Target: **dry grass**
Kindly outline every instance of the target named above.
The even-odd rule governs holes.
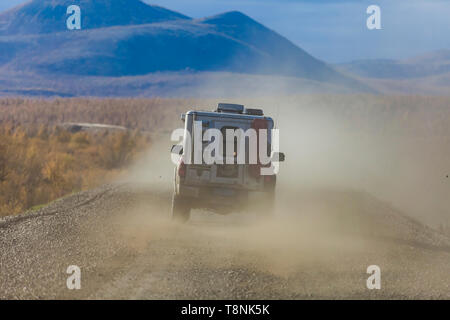
[[[38,128],[18,126],[2,125],[0,132],[0,216],[19,213],[37,205],[46,203],[65,195],[80,190],[94,187],[111,179],[119,174],[135,159],[139,152],[149,146],[150,140],[148,136],[142,134],[138,131],[132,132],[102,132],[92,133],[82,132],[72,133],[63,129],[42,125]]]
[[[82,98],[64,99],[60,98],[54,99],[33,99],[11,98],[4,98],[0,100],[0,124],[10,124],[14,126],[21,125],[21,126],[38,125],[53,125],[68,122],[83,122],[98,123],[123,126],[135,130],[154,131],[163,128],[168,129],[173,124],[179,122],[181,112],[197,104],[198,100],[174,99],[94,99]]]
[[[149,147],[151,133],[163,128],[170,128],[171,124],[179,120],[179,113],[195,101],[153,99],[149,100],[139,99],[37,99],[5,98],[0,101],[0,216],[16,214],[38,205],[44,204],[67,194],[80,190],[95,187],[108,181],[120,174],[135,160],[138,154]],[[83,122],[119,125],[129,128],[129,132],[81,132],[73,133],[57,126],[66,122]]]
[[[148,138],[159,139],[158,133],[166,134],[181,125],[180,114],[190,109],[212,109],[220,100],[192,99],[93,99],[87,98],[49,99],[0,98],[0,215],[17,213],[74,191],[95,186],[125,170],[139,154],[151,144]],[[402,179],[410,182],[405,186],[399,181],[399,190],[405,189],[404,195],[409,195],[409,186],[427,184],[437,186],[436,190],[421,192],[411,197],[427,200],[420,210],[429,209],[448,217],[448,209],[441,205],[431,206],[444,199],[449,180],[444,177],[450,173],[447,159],[450,159],[450,98],[434,96],[410,96],[339,95],[325,94],[252,99],[226,99],[222,102],[236,102],[255,107],[261,107],[278,120],[277,106],[280,111],[280,126],[289,131],[289,121],[297,122],[291,127],[298,129],[296,113],[302,126],[312,126],[311,137],[319,136],[318,132],[324,131],[319,140],[323,143],[329,125],[340,124],[347,131],[374,145],[361,150],[340,140],[340,150],[349,147],[348,153],[361,156],[373,149],[374,157],[383,163],[394,164],[401,163],[398,169],[406,172]],[[64,122],[89,122],[123,126],[130,129],[130,133],[71,133],[56,127]],[[380,172],[381,164],[370,166],[379,178],[389,175],[390,171]],[[450,233],[448,218],[441,227],[443,232]],[[310,116],[310,120],[302,119],[311,114],[320,116],[320,121]],[[382,147],[383,153],[377,153],[376,140]],[[390,187],[394,180],[385,178],[386,187]]]

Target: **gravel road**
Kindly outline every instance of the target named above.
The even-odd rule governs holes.
[[[194,213],[191,221],[185,225],[174,224],[168,218],[171,194],[169,189],[142,185],[116,184],[69,196],[35,212],[0,221],[0,299],[345,299],[391,299],[450,299],[450,240],[445,236],[407,217],[365,193],[343,190],[297,190],[290,195],[286,192],[278,199],[278,211],[275,219],[263,221],[250,214],[235,214],[224,216],[199,211]],[[67,268],[72,264],[81,268],[81,290],[70,290],[66,288]],[[366,268],[371,265],[378,265],[381,269],[381,290],[368,290]]]

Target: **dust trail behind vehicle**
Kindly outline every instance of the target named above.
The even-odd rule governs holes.
[[[276,102],[280,105],[278,124],[281,134],[281,150],[286,153],[286,162],[281,165],[277,189],[276,217],[270,220],[260,220],[251,214],[239,213],[223,216],[200,210],[195,211],[192,221],[183,227],[167,220],[169,206],[164,201],[157,205],[144,205],[122,221],[124,234],[131,234],[130,243],[139,243],[145,253],[155,237],[171,243],[172,254],[158,267],[165,271],[176,269],[190,284],[199,289],[198,296],[207,298],[211,290],[195,282],[196,277],[205,272],[212,281],[220,282],[230,278],[217,274],[237,272],[237,278],[246,283],[244,291],[233,281],[231,291],[220,290],[219,297],[326,298],[352,297],[395,298],[429,297],[449,298],[448,263],[450,256],[450,242],[447,236],[422,223],[427,223],[434,227],[444,219],[450,207],[448,194],[449,186],[444,175],[450,154],[446,135],[432,130],[421,136],[423,124],[414,122],[420,110],[403,120],[402,106],[386,110],[354,105],[355,101],[343,99],[352,103],[353,113],[347,113],[341,101],[317,101],[318,97],[301,97],[299,102],[294,98],[283,101],[248,101],[276,114]],[[148,159],[134,169],[134,181],[147,182],[152,190],[160,190],[167,201],[171,192],[173,166],[169,158],[170,142],[162,136],[161,142],[150,153]],[[385,290],[381,292],[369,292],[365,286],[366,268],[374,263],[383,269]],[[176,297],[192,297],[182,287]],[[441,109],[429,113],[439,116]],[[434,119],[438,124],[443,119]]]
[[[449,111],[445,102],[437,98],[387,98],[360,96],[302,96],[289,98],[244,101],[246,105],[266,108],[268,114],[275,114],[278,102],[280,113],[276,118],[281,134],[281,150],[286,153],[286,160],[281,167],[278,181],[275,219],[261,220],[250,213],[223,216],[200,210],[195,211],[192,220],[186,225],[173,224],[168,218],[174,166],[170,160],[170,130],[164,125],[159,135],[154,134],[151,151],[128,172],[127,183],[73,195],[44,208],[28,219],[12,222],[0,228],[1,298],[68,298],[221,299],[388,298],[450,298],[449,268],[450,260],[450,244],[447,236],[411,218],[415,217],[431,225],[448,213],[448,183],[442,175],[448,164]],[[66,287],[66,267],[73,264],[79,265],[83,273],[82,290],[69,292]],[[382,290],[368,290],[366,268],[374,264],[380,266],[382,273]],[[198,107],[210,108],[213,102]],[[178,116],[173,127],[177,128]]]
[[[448,124],[450,120],[450,113],[445,100],[440,98],[404,97],[381,97],[365,95],[305,95],[277,98],[241,99],[247,107],[263,107],[267,114],[273,115],[276,124],[280,131],[280,150],[286,153],[287,161],[282,163],[277,183],[278,194],[288,193],[299,188],[326,188],[347,189],[367,192],[396,207],[410,216],[433,227],[447,222],[450,217],[450,181],[447,177],[450,172],[450,128]],[[136,166],[133,176],[142,181],[164,181],[165,188],[170,188],[173,167],[169,157],[170,141],[168,128],[163,128],[167,132],[154,137],[155,146],[150,152],[149,156]],[[215,106],[215,102],[209,100],[192,107],[210,110]],[[173,123],[173,128],[183,127],[178,117]]]

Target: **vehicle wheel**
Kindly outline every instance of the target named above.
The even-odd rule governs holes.
[[[172,214],[172,219],[179,222],[184,223],[188,221],[190,217],[190,208],[189,203],[186,198],[181,198],[183,197],[177,196],[174,192],[172,199],[172,208],[171,212]]]

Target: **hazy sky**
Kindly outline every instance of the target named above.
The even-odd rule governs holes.
[[[243,12],[286,37],[313,55],[328,62],[342,62],[356,59],[373,58],[404,58],[443,48],[450,48],[450,0],[293,0],[152,0],[148,3],[160,5],[173,10],[178,11],[195,18],[204,17],[231,10],[238,10]],[[381,7],[382,30],[369,31],[366,26],[366,8],[373,3]],[[23,0],[0,0],[0,11],[25,1]]]

